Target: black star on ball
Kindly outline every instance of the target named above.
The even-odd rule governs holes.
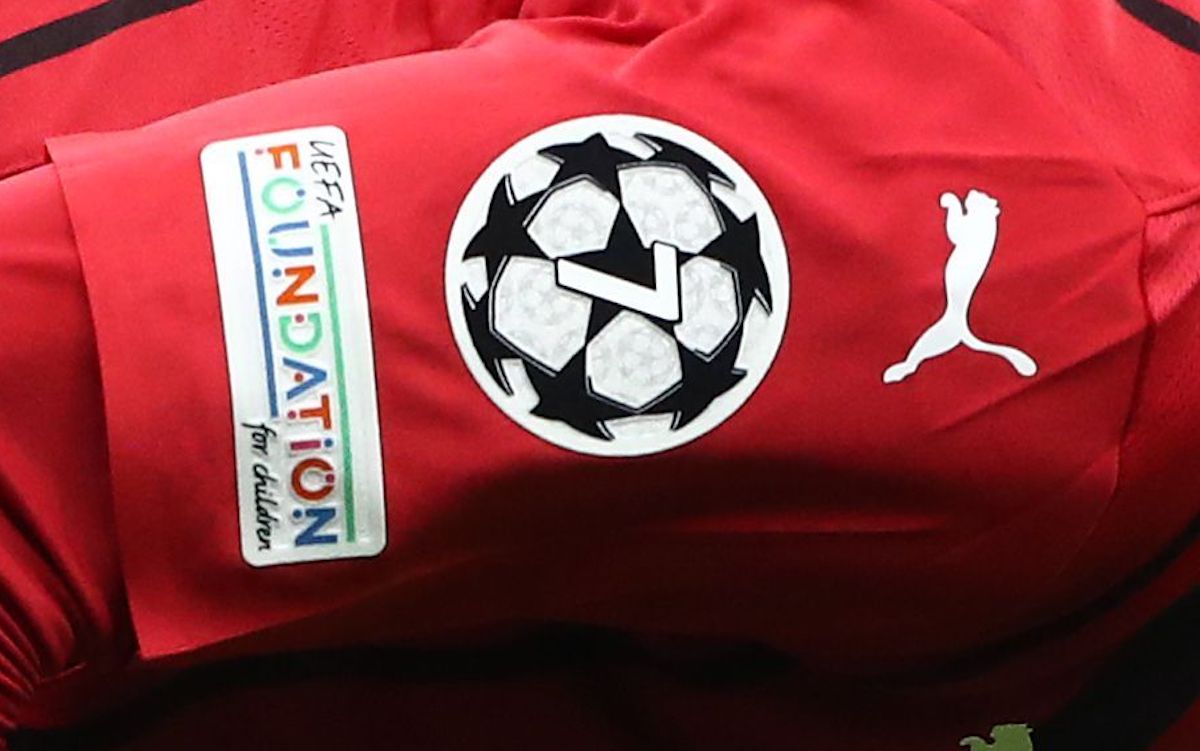
[[[564,183],[578,176],[584,176],[593,180],[610,193],[619,198],[621,197],[620,185],[617,173],[620,166],[640,161],[635,155],[611,146],[601,135],[597,134],[579,143],[558,145],[541,150],[541,154],[561,164],[559,170],[554,179],[554,183]]]

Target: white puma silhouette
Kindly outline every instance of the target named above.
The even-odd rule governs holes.
[[[1032,377],[1037,371],[1037,364],[1028,354],[1016,348],[982,341],[970,330],[968,315],[971,301],[992,257],[996,242],[1000,209],[997,200],[982,191],[971,189],[962,203],[954,193],[946,192],[941,195],[940,204],[946,211],[946,234],[954,246],[946,265],[944,275],[946,298],[946,309],[942,316],[916,340],[904,361],[885,369],[882,380],[888,384],[900,382],[915,372],[924,361],[943,355],[962,344],[972,350],[1003,357],[1021,376]]]

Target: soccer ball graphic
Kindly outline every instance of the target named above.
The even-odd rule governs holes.
[[[788,299],[786,257],[778,227],[767,203],[749,177],[724,152],[689,131],[656,119],[617,115],[583,118],[548,128],[514,146],[485,172],[465,201],[453,230],[447,262],[447,300],[458,344],[478,382],[507,414],[541,437],[571,449],[602,455],[640,455],[677,446],[715,427],[740,406],[763,377],[779,346]]]

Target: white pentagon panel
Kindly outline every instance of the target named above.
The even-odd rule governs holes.
[[[656,153],[655,147],[641,138],[625,134],[609,132],[602,134],[607,143],[613,147],[627,152],[641,159],[648,159]]]
[[[757,363],[773,355],[770,349],[772,345],[770,323],[770,317],[759,299],[752,299],[744,315],[741,344],[735,364],[737,369],[747,372]]]
[[[673,413],[662,414],[649,413],[605,421],[605,428],[614,439],[625,439],[652,438],[670,434],[676,417]]]
[[[539,398],[530,378],[524,361],[516,359],[506,359],[501,362],[501,368],[503,372],[503,378],[513,392],[514,401],[518,401],[524,409],[532,409],[537,403]]]
[[[680,280],[682,321],[673,328],[680,343],[707,360],[714,356],[739,322],[740,315],[736,275],[732,270],[719,262],[699,255],[687,261],[680,269]]]
[[[710,188],[713,195],[718,200],[736,217],[739,222],[744,222],[754,215],[754,207],[750,201],[739,194],[732,188],[717,181],[710,181]]]
[[[621,205],[616,197],[591,180],[585,178],[572,181],[547,193],[535,209],[527,229],[529,236],[548,257],[555,259],[605,249]]]
[[[554,263],[546,260],[522,257],[515,257],[508,260],[498,276],[492,296],[491,322],[496,334],[527,356],[554,372],[558,371],[584,346],[592,304],[590,298],[558,287],[555,281]]]
[[[559,169],[559,165],[549,158],[539,155],[534,155],[524,161],[513,170],[509,176],[514,200],[519,201],[549,187]]]
[[[486,294],[489,284],[487,277],[486,261],[482,258],[472,258],[463,263],[463,273],[466,287],[473,300],[478,301]]]
[[[591,389],[595,394],[633,410],[640,410],[650,405],[679,384],[682,379],[682,366],[674,339],[642,316],[624,310],[605,326],[588,344],[585,358],[587,375]]]
[[[686,253],[698,253],[719,236],[723,230],[720,219],[710,199],[688,170],[677,166],[648,164],[621,168],[618,173],[624,206],[643,244],[648,248],[655,242],[667,243]]]

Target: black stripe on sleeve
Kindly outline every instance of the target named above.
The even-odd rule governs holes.
[[[0,77],[56,57],[89,44],[129,25],[197,3],[200,0],[109,0],[91,8],[32,29],[0,42]]]
[[[1200,21],[1168,5],[1160,0],[1118,0],[1121,7],[1144,24],[1178,45],[1200,54]]]

